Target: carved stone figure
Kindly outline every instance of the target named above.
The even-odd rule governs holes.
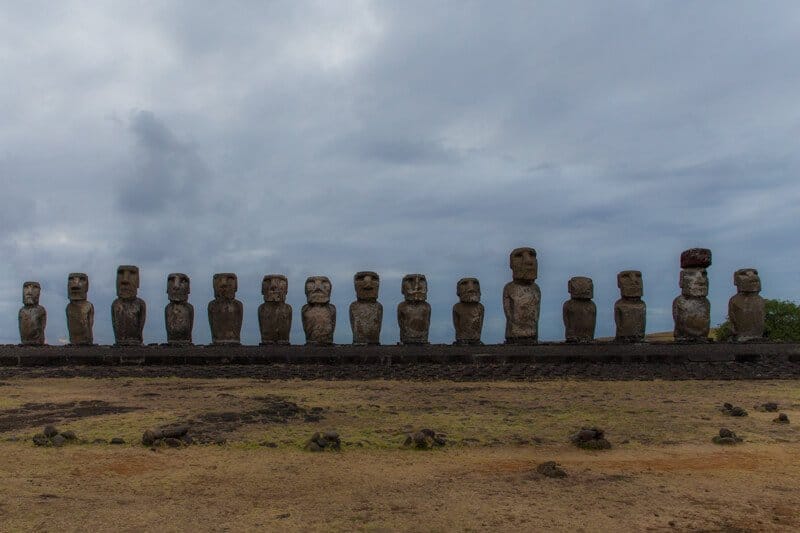
[[[401,288],[405,300],[398,305],[397,312],[400,335],[400,343],[405,344],[428,344],[431,310],[430,304],[426,302],[427,294],[427,281],[425,276],[421,274],[410,274],[403,277]]]
[[[538,275],[538,263],[535,249],[529,247],[515,248],[510,255],[510,266],[514,280],[505,285],[503,292],[503,306],[506,318],[506,343],[536,343],[538,339],[538,322],[540,313],[541,291],[535,281]]]
[[[89,281],[88,276],[84,273],[70,273],[68,277],[68,297],[70,301],[66,308],[67,325],[68,329],[70,344],[79,345],[93,345],[93,332],[94,310],[92,303],[87,300],[89,285]]]
[[[43,345],[45,342],[45,332],[47,316],[45,308],[39,304],[41,288],[40,283],[33,281],[26,281],[23,285],[23,306],[20,310],[18,315],[21,344],[26,345]]]
[[[166,290],[170,302],[165,308],[165,320],[168,343],[172,345],[185,345],[192,344],[192,337],[194,314],[194,308],[188,301],[190,290],[190,278],[184,273],[170,273],[167,278],[167,286]]]
[[[707,342],[710,329],[710,303],[707,298],[708,292],[708,281],[706,269],[711,263],[711,250],[697,248],[684,251],[681,256],[681,263],[682,269],[679,282],[682,292],[673,302],[673,316],[675,324],[674,335],[676,341]]]
[[[143,341],[143,333],[146,317],[146,303],[137,297],[139,285],[139,268],[132,265],[120,265],[117,270],[116,287],[118,297],[112,304],[112,324],[116,345],[141,345]]]
[[[301,316],[307,344],[333,344],[333,337],[336,321],[336,307],[330,303],[330,299],[332,287],[330,280],[323,276],[313,276],[308,278],[305,283],[305,292],[307,299],[307,304],[302,307]]]
[[[461,278],[457,284],[457,295],[460,301],[453,306],[452,313],[455,332],[455,345],[482,345],[481,336],[484,318],[484,307],[480,302],[481,292],[478,278]]]
[[[262,294],[265,302],[259,306],[258,311],[259,324],[261,335],[261,345],[277,344],[286,345],[290,343],[290,335],[292,320],[292,307],[285,302],[288,290],[288,281],[286,276],[275,274],[263,276],[262,284]]]
[[[765,301],[759,294],[761,287],[761,281],[757,270],[753,268],[746,268],[735,271],[733,278],[734,283],[737,288],[737,294],[730,298],[728,308],[728,315],[731,322],[734,340],[740,342],[764,338],[765,308]]]
[[[618,273],[617,282],[620,292],[621,298],[614,303],[614,314],[616,326],[616,342],[643,342],[645,338],[646,318],[646,303],[642,300],[643,292],[643,283],[641,271],[629,270]]]
[[[238,279],[235,273],[218,273],[213,276],[214,299],[208,305],[208,316],[213,345],[239,345],[243,318],[243,304],[234,298],[238,287]]]
[[[354,344],[380,344],[380,336],[383,314],[383,305],[377,301],[380,283],[379,275],[375,272],[363,271],[355,274],[354,281],[356,300],[350,304],[349,313]]]
[[[578,276],[570,279],[568,283],[568,291],[572,297],[563,304],[563,319],[565,326],[565,334],[566,342],[573,343],[593,341],[596,323],[596,306],[592,300],[593,296],[593,283],[590,278]]]

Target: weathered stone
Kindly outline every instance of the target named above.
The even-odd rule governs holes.
[[[748,416],[747,411],[743,408],[738,406],[734,406],[729,403],[724,403],[722,408],[719,410],[724,414],[730,416],[739,417],[743,417]]]
[[[731,445],[740,443],[744,440],[739,437],[731,430],[727,428],[720,428],[718,435],[712,438],[712,441],[717,444],[724,445]]]
[[[175,426],[172,426],[161,428],[160,432],[163,438],[178,438],[182,437],[187,434],[190,429],[188,425],[179,425]]]
[[[538,275],[538,264],[536,252],[533,248],[524,247],[514,249],[510,255],[510,266],[513,276],[513,281],[505,285],[503,292],[503,306],[506,319],[506,330],[505,335],[507,343],[536,343],[538,339],[538,324],[540,312],[541,292],[535,281]]]
[[[170,345],[192,345],[192,338],[194,315],[194,308],[188,301],[190,293],[190,279],[188,275],[181,273],[170,273],[167,278],[167,285],[166,290],[170,302],[165,308],[165,320],[167,336],[167,340]]]
[[[67,441],[62,435],[59,434],[54,436],[50,439],[52,445],[56,447],[61,447],[65,445]]]
[[[710,327],[710,302],[706,297],[708,293],[708,280],[706,271],[702,268],[686,268],[681,271],[679,284],[683,293],[673,301],[674,335],[676,341],[684,341],[703,342],[708,341]]]
[[[571,436],[570,439],[573,444],[581,448],[596,450],[603,450],[611,448],[611,443],[605,438],[603,430],[598,428],[582,428],[581,430]]]
[[[733,277],[734,283],[737,288],[737,294],[730,298],[728,308],[728,316],[732,326],[733,340],[739,342],[760,339],[764,337],[765,309],[765,301],[759,294],[761,287],[761,282],[757,270],[753,268],[744,268],[736,271]]]
[[[614,312],[616,327],[615,339],[619,342],[641,342],[645,341],[646,323],[646,303],[642,301],[643,291],[643,283],[641,271],[629,270],[617,273],[617,284],[620,290],[621,298],[616,301],[614,307]]]
[[[141,440],[142,444],[148,446],[155,444],[159,440],[163,438],[164,436],[160,429],[152,428],[144,432]]]
[[[53,437],[59,433],[59,431],[55,426],[51,425],[48,425],[44,427],[43,433],[46,437],[51,438]]]
[[[243,318],[243,304],[234,298],[238,287],[238,279],[235,273],[218,273],[213,276],[214,299],[208,305],[208,316],[212,337],[212,343],[216,345],[239,345]]]
[[[477,345],[482,344],[481,337],[485,311],[484,306],[480,303],[481,295],[480,284],[478,278],[461,278],[457,284],[457,295],[460,301],[452,307],[452,314],[455,333],[455,345]]]
[[[761,408],[766,412],[777,412],[779,408],[778,404],[775,402],[767,402],[763,404],[762,404]]]
[[[401,288],[405,300],[397,306],[397,315],[400,334],[400,343],[405,344],[428,344],[431,311],[431,307],[427,300],[427,281],[425,276],[421,274],[410,274],[403,277]]]
[[[67,430],[60,433],[61,436],[67,440],[76,440],[77,436],[75,432],[71,430]]]
[[[568,283],[568,290],[572,298],[564,303],[562,312],[565,329],[566,342],[574,343],[593,341],[596,323],[596,306],[592,300],[593,296],[593,281],[587,277],[572,277]]]
[[[70,301],[66,308],[67,325],[70,344],[77,345],[93,345],[93,337],[94,307],[87,299],[89,287],[89,280],[87,275],[83,273],[71,273],[68,277],[68,297]]]
[[[305,284],[305,292],[308,302],[302,307],[301,316],[307,344],[313,344],[328,345],[333,344],[333,339],[336,322],[336,307],[330,303],[332,287],[330,280],[323,276],[314,276],[307,278]]]
[[[681,268],[698,268],[705,269],[712,265],[712,254],[710,249],[702,248],[692,248],[681,252],[680,263]]]
[[[778,423],[787,424],[790,422],[787,414],[785,413],[779,413],[779,414],[774,420],[773,418],[773,422]]]
[[[349,311],[350,321],[354,344],[367,344],[376,345],[380,344],[380,334],[382,326],[383,306],[377,300],[379,293],[380,281],[378,273],[368,271],[363,271],[355,274],[354,281],[356,300],[350,304]]]
[[[547,461],[538,465],[536,469],[537,473],[552,478],[563,478],[567,477],[567,472],[562,468],[554,461]]]
[[[40,283],[33,281],[26,281],[23,285],[23,307],[19,310],[18,319],[21,344],[26,345],[43,345],[45,342],[45,331],[47,318],[47,314],[45,308],[39,304],[41,289]]]
[[[51,444],[50,440],[47,436],[42,433],[38,433],[33,436],[32,440],[35,446],[48,446]]]
[[[143,341],[143,333],[146,317],[146,303],[137,296],[139,285],[139,268],[132,265],[122,265],[118,267],[116,281],[117,298],[112,304],[112,323],[116,345],[141,345]]]
[[[110,444],[115,445],[121,445],[125,444],[125,440],[123,438],[119,437],[113,437],[109,442]]]
[[[165,444],[170,447],[175,448],[181,447],[184,443],[178,438],[167,438],[163,439],[164,444]]]
[[[265,345],[276,344],[289,345],[292,320],[292,307],[285,302],[288,290],[288,280],[285,276],[277,274],[265,275],[262,281],[262,294],[265,302],[259,306],[258,311],[259,326],[261,334],[261,344]]]

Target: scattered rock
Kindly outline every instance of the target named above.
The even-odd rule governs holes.
[[[304,447],[307,451],[318,452],[326,450],[335,450],[337,451],[341,449],[341,441],[338,433],[334,431],[327,431],[323,433],[318,432],[314,433]]]
[[[271,448],[277,448],[278,446],[278,444],[274,442],[267,441],[263,441],[259,443],[259,447],[260,446]]]
[[[554,461],[547,461],[538,465],[536,469],[537,473],[552,478],[562,478],[567,477],[567,472]]]
[[[56,447],[61,447],[65,445],[67,441],[67,439],[62,436],[63,435],[57,434],[50,439],[51,444]]]
[[[76,441],[77,439],[75,432],[70,430],[61,432],[53,425],[46,425],[42,433],[35,434],[32,439],[35,446],[51,446],[62,447],[69,441]]]
[[[179,425],[177,426],[165,427],[160,430],[163,438],[180,438],[188,434],[190,427],[187,425]]]
[[[33,436],[32,440],[33,440],[34,445],[39,446],[50,446],[50,440],[44,433],[40,433]]]
[[[92,444],[108,444],[108,441],[105,439],[101,438],[97,438],[92,441]]]
[[[713,437],[712,441],[717,444],[724,445],[732,445],[740,443],[744,440],[739,437],[731,430],[727,428],[721,428],[717,436]]]
[[[123,438],[117,437],[115,437],[110,440],[110,444],[116,445],[120,445],[125,444],[125,440]]]
[[[47,438],[51,438],[55,436],[59,433],[58,429],[54,426],[52,425],[48,425],[44,427],[43,433]]]
[[[749,416],[747,412],[743,407],[735,406],[729,403],[724,403],[720,410],[724,414],[730,416],[738,417],[742,417]]]
[[[71,430],[67,430],[60,433],[61,436],[65,439],[69,441],[77,440],[77,436],[75,432]]]
[[[774,419],[773,420],[774,423],[778,423],[787,424],[790,422],[787,414],[785,413],[779,413],[778,417]]]
[[[404,447],[412,447],[416,449],[425,450],[437,447],[445,446],[447,443],[446,434],[438,433],[431,429],[427,428],[423,428],[416,432],[407,434],[406,438],[403,444]]]
[[[143,445],[149,446],[155,444],[157,440],[162,439],[163,435],[161,431],[157,429],[152,428],[144,431],[141,441]]]
[[[779,407],[777,403],[775,402],[767,402],[761,405],[764,411],[769,412],[777,412]]]
[[[180,439],[172,437],[168,438],[163,439],[163,443],[169,447],[176,448],[180,447],[184,444],[183,443]]]
[[[192,445],[196,440],[189,434],[190,426],[185,424],[180,425],[165,426],[160,428],[151,428],[146,430],[142,436],[141,443],[146,446],[152,446],[165,445],[171,447],[179,447],[185,445]]]
[[[596,450],[603,450],[611,448],[611,443],[604,437],[604,430],[592,427],[593,428],[584,428],[572,435],[570,439],[573,444],[581,448]]]

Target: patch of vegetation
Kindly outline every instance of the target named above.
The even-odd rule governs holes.
[[[800,342],[800,306],[792,301],[768,299],[765,302],[765,338],[777,341]],[[729,318],[717,327],[715,333],[715,339],[719,341],[727,341],[733,337],[732,325]]]

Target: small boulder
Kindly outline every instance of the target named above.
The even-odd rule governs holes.
[[[744,440],[739,437],[731,430],[727,428],[721,428],[718,435],[712,438],[712,440],[715,444],[726,445],[732,445],[740,443]]]
[[[765,412],[777,412],[778,410],[778,404],[775,402],[767,402],[761,405]]]
[[[34,435],[32,439],[34,445],[39,446],[50,446],[50,439],[43,433],[39,433]]]
[[[54,436],[50,439],[50,440],[53,446],[57,447],[61,447],[65,445],[67,441],[62,435],[58,434]]]
[[[125,440],[123,438],[119,437],[115,437],[110,440],[110,444],[116,445],[120,445],[125,444]]]
[[[749,416],[747,412],[743,407],[735,406],[729,403],[724,403],[720,410],[724,414],[729,416],[740,417],[744,417]]]
[[[789,424],[789,419],[787,414],[785,413],[779,413],[779,415],[774,419],[773,420],[774,423]]]
[[[43,433],[47,438],[51,438],[55,436],[59,433],[58,429],[54,426],[52,425],[48,425],[44,427]]]
[[[189,425],[179,425],[177,426],[164,427],[160,430],[163,438],[180,438],[184,436],[188,433],[189,429]]]
[[[334,431],[327,431],[323,433],[315,432],[307,442],[304,447],[307,451],[317,452],[326,450],[335,450],[337,451],[341,449],[341,440],[338,433]]]
[[[60,433],[60,435],[64,438],[69,441],[77,440],[77,436],[75,432],[71,430],[67,430]]]
[[[427,428],[423,428],[415,432],[407,434],[406,438],[403,444],[404,447],[412,447],[416,449],[424,450],[445,446],[447,443],[446,434],[438,433],[431,429]]]
[[[168,438],[163,439],[164,444],[165,444],[170,447],[175,448],[182,447],[183,443],[180,439],[172,437]]]
[[[536,469],[537,473],[552,478],[562,478],[567,477],[567,472],[554,461],[547,461],[538,465]]]
[[[143,433],[141,441],[143,445],[149,446],[155,444],[159,439],[163,438],[163,433],[158,429],[152,428],[147,430]]]
[[[610,442],[604,437],[604,430],[594,427],[589,428],[583,428],[571,436],[570,440],[574,445],[584,449],[599,450],[604,450],[609,449],[612,447]]]

